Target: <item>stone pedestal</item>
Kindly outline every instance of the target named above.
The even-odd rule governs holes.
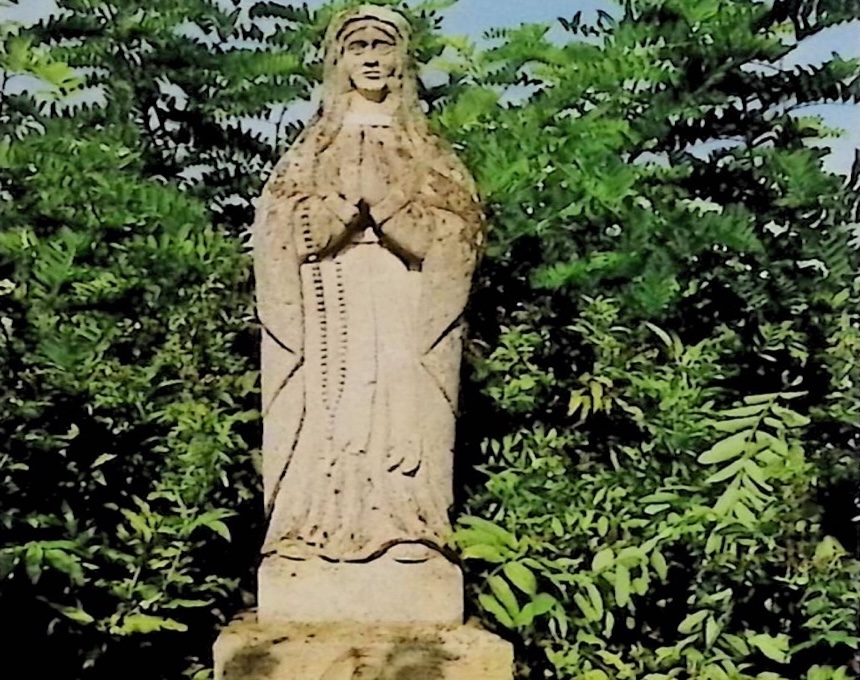
[[[215,680],[512,680],[513,656],[511,645],[494,635],[470,626],[339,624],[258,624],[254,615],[250,614],[235,621],[223,631],[215,646]]]
[[[279,622],[365,622],[369,623],[458,625],[463,621],[463,583],[460,569],[443,557],[438,556],[422,562],[398,562],[386,554],[368,563],[330,562],[319,559],[293,560],[275,556],[265,558],[259,570],[258,617],[261,624]]]

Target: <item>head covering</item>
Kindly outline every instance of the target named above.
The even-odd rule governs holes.
[[[316,193],[323,194],[333,189],[328,186],[318,186],[317,168],[321,157],[341,130],[349,105],[353,85],[343,64],[343,58],[347,37],[358,24],[377,25],[394,37],[398,54],[394,74],[389,83],[389,96],[398,100],[393,114],[393,125],[402,131],[407,142],[404,152],[421,161],[413,166],[430,172],[429,182],[435,179],[449,205],[443,206],[459,214],[468,213],[471,218],[480,213],[477,193],[471,175],[447,143],[431,132],[418,95],[418,82],[415,64],[410,48],[412,29],[407,19],[399,12],[383,6],[361,5],[340,13],[332,20],[324,40],[323,96],[317,113],[277,164],[266,186],[266,192],[270,197],[283,199],[298,194]]]
[[[395,71],[389,82],[389,96],[398,99],[397,109],[394,115],[401,122],[416,114],[423,117],[416,87],[417,77],[409,50],[412,31],[410,25],[403,15],[388,8],[369,5],[361,5],[336,16],[328,28],[324,43],[324,83],[323,98],[319,112],[320,120],[326,120],[329,126],[340,129],[350,99],[345,95],[354,89],[343,63],[343,57],[348,36],[363,25],[373,25],[383,30],[395,39],[396,60]]]

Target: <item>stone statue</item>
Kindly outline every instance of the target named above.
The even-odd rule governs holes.
[[[420,677],[430,680],[512,680],[512,645],[463,621],[463,575],[445,545],[452,492],[452,461],[463,326],[461,318],[484,237],[484,221],[471,177],[450,149],[430,132],[417,98],[417,80],[409,54],[410,26],[401,14],[381,7],[361,6],[336,16],[325,41],[324,89],[320,111],[277,165],[262,194],[253,231],[259,316],[262,323],[263,467],[268,528],[258,575],[258,607],[234,620],[220,634],[214,648],[215,680],[389,680]]]
[[[417,79],[409,53],[410,25],[400,13],[368,4],[342,14],[331,24],[326,37],[323,95],[320,111],[274,169],[258,205],[253,234],[259,317],[262,323],[263,463],[268,526],[263,555],[296,560],[322,559],[331,562],[368,562],[383,555],[400,562],[421,562],[441,553],[450,528],[447,512],[452,499],[452,463],[462,336],[461,317],[484,236],[484,223],[472,178],[450,148],[430,132],[417,95]]]

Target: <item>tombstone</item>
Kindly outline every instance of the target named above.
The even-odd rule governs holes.
[[[223,630],[215,648],[217,680],[480,680],[508,680],[513,676],[511,645],[463,621],[463,583],[456,556],[448,546],[455,428],[463,330],[462,315],[484,238],[484,219],[471,175],[447,145],[430,132],[417,95],[417,79],[409,51],[410,25],[400,12],[368,5],[345,11],[334,19],[326,35],[323,95],[319,112],[276,166],[259,199],[253,233],[258,312],[262,327],[263,473],[267,528],[259,574],[258,608]]]

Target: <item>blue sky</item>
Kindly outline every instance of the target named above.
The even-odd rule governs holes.
[[[455,6],[444,12],[443,31],[454,34],[465,34],[478,41],[487,29],[495,27],[510,27],[529,22],[555,22],[559,16],[568,18],[581,9],[585,18],[593,17],[599,8],[614,14],[617,10],[617,3],[605,0],[459,0]],[[822,63],[834,52],[846,57],[860,57],[860,22],[852,22],[832,28],[801,43],[785,62],[785,66]],[[834,150],[827,162],[832,169],[846,173],[850,168],[855,149],[860,148],[860,105],[830,105],[806,107],[803,113],[820,115],[828,126],[845,129],[846,134],[842,139],[827,142]],[[0,1],[0,19],[28,23],[56,8],[54,0],[23,0],[4,9]],[[312,7],[323,5],[323,0],[310,0],[307,4]],[[297,109],[298,115],[304,115],[308,107]],[[245,5],[251,0],[239,0]],[[230,0],[221,0],[230,5]]]

